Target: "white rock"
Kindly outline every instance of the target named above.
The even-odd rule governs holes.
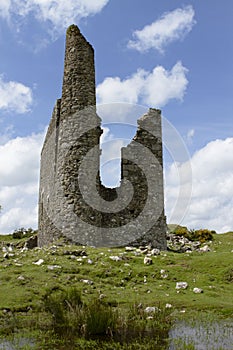
[[[165,270],[161,269],[160,271],[161,275],[162,278],[166,279],[168,276],[168,275]]]
[[[155,307],[146,307],[144,310],[145,313],[156,313],[154,312],[158,309]]]
[[[211,251],[208,245],[206,245],[204,246],[199,249],[201,253],[202,252],[207,252]]]
[[[117,256],[110,256],[109,258],[114,261],[120,261],[123,259],[121,257]]]
[[[151,254],[154,256],[160,255],[160,250],[156,248],[154,248],[153,250],[152,248]]]
[[[20,253],[22,253],[28,251],[28,249],[25,245],[20,251]]]
[[[21,281],[25,280],[24,276],[21,275],[16,279]]]
[[[35,265],[41,266],[39,265],[43,264],[44,260],[43,259],[39,259],[37,262],[33,262],[34,266]]]
[[[93,283],[93,281],[86,279],[81,279],[80,281],[86,284],[92,285]]]
[[[203,289],[195,287],[194,289],[193,287],[193,292],[197,294],[203,293]]]
[[[76,258],[76,256],[74,255],[70,255],[70,257],[69,258],[73,260],[77,259]]]
[[[165,308],[172,308],[172,305],[168,303],[165,305]]]
[[[49,265],[47,266],[48,270],[61,269],[61,266],[57,265]]]
[[[99,297],[100,300],[104,299],[106,296],[105,294],[100,294]]]
[[[176,285],[176,289],[187,289],[188,287],[188,283],[186,282],[177,282]]]
[[[88,259],[87,263],[88,261],[88,264],[93,264],[93,261],[90,259]]]
[[[136,249],[136,247],[125,247],[125,250],[128,252],[135,251]]]
[[[144,260],[144,264],[147,265],[151,265],[152,263],[152,259],[149,257],[145,257]]]

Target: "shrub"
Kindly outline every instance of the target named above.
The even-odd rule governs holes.
[[[187,227],[181,226],[178,225],[172,233],[178,235],[178,236],[182,236],[187,237],[189,233],[189,229],[188,231]]]
[[[19,228],[14,231],[12,235],[13,239],[19,239],[31,237],[33,235],[37,234],[37,230],[33,230],[32,228],[24,229],[26,228]]]
[[[87,305],[82,302],[80,293],[77,289],[73,288],[65,291],[61,291],[59,290],[45,296],[44,304],[45,310],[51,314],[52,318],[52,327],[57,334],[64,335],[69,335],[74,334],[77,336],[82,336],[89,338],[95,335],[112,335],[112,334],[116,327],[117,319],[117,315],[110,306],[102,303],[98,300],[95,300],[91,303]]]
[[[102,303],[98,300],[91,302],[90,304],[87,308],[86,323],[85,332],[85,336],[88,337],[95,335],[108,335],[112,336],[116,329],[117,324],[118,316],[117,312],[114,312],[112,307]]]
[[[211,231],[207,229],[192,230],[188,230],[187,227],[181,226],[177,226],[173,232],[171,233],[178,235],[178,236],[182,236],[192,241],[199,241],[202,243],[206,242],[207,241],[213,240],[213,235],[215,232],[216,231]]]
[[[78,339],[85,338],[86,340],[95,339],[103,340],[107,341],[111,340],[117,342],[125,342],[129,344],[136,340],[142,340],[146,337],[151,338],[158,344],[167,337],[170,326],[170,320],[169,311],[164,308],[155,308],[155,312],[148,319],[148,313],[144,311],[146,309],[141,305],[132,307],[129,311],[120,312],[118,308],[113,307],[97,299],[85,304],[82,302],[80,293],[75,289],[69,289],[65,291],[57,290],[50,293],[48,292],[44,299],[45,310],[52,316],[51,328],[58,335],[62,337],[69,337],[69,341],[74,341]]]
[[[82,307],[83,305],[80,292],[77,289],[73,288],[66,291],[57,290],[51,293],[49,292],[45,295],[44,304],[45,310],[51,314],[52,318],[52,327],[57,334],[63,335],[68,335],[73,332],[76,331],[80,332],[83,322]]]
[[[191,231],[189,235],[191,237],[188,239],[195,241],[201,241],[199,242],[203,243],[207,241],[213,240],[213,235],[211,231],[207,229],[198,229],[200,230]]]

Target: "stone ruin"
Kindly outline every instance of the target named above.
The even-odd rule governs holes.
[[[151,109],[138,120],[138,128],[134,137],[128,146],[121,149],[121,179],[120,186],[115,188],[105,187],[101,182],[99,171],[100,159],[100,137],[102,133],[101,120],[96,111],[96,105],[94,51],[92,47],[86,40],[77,26],[73,25],[67,29],[62,97],[57,100],[47,132],[41,154],[40,184],[39,197],[39,220],[38,245],[42,246],[51,243],[61,237],[75,244],[112,247],[130,245],[137,246],[145,244],[164,250],[166,249],[166,218],[164,214],[162,139],[161,128],[161,110]]]

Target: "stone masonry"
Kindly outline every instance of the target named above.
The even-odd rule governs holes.
[[[121,163],[121,182],[119,187],[113,188],[107,188],[101,182],[99,173],[100,153],[101,120],[96,111],[94,53],[93,49],[80,32],[77,26],[73,25],[68,28],[66,37],[65,61],[62,94],[62,98],[57,100],[42,149],[39,198],[39,222],[38,245],[42,246],[51,243],[61,237],[72,243],[97,246],[114,246],[151,244],[151,246],[161,249],[166,249],[166,219],[164,213],[163,178],[162,137],[161,130],[161,111],[152,108],[138,120],[138,128],[135,136],[127,147],[122,148]]]

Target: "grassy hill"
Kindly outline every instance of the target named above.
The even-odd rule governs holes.
[[[3,250],[0,259],[0,312],[1,332],[3,339],[8,335],[25,334],[36,339],[36,343],[27,349],[62,349],[61,344],[51,347],[54,331],[52,323],[54,314],[48,313],[45,307],[45,299],[52,295],[57,295],[72,288],[79,292],[83,301],[83,305],[99,300],[104,305],[118,311],[123,315],[129,314],[135,305],[139,305],[144,310],[148,307],[154,307],[165,312],[160,320],[161,324],[167,322],[169,315],[169,325],[181,319],[192,320],[198,319],[215,320],[230,319],[233,315],[232,297],[233,293],[233,232],[220,235],[215,234],[213,241],[207,243],[211,251],[205,252],[178,253],[167,251],[155,256],[150,256],[152,263],[147,265],[143,262],[147,253],[142,250],[132,250],[128,251],[124,248],[116,248],[112,249],[104,248],[80,247],[72,245],[67,245],[60,241],[53,245],[45,248],[23,249],[25,239],[13,239],[11,235],[7,236],[0,236],[0,244]],[[187,282],[187,289],[176,289],[177,282]],[[147,345],[135,345],[135,349],[150,349],[148,342]],[[41,333],[43,331],[43,338],[47,340],[47,345],[37,345],[42,342]],[[193,288],[201,289],[202,293],[195,294]],[[148,323],[149,317],[147,313],[143,320]],[[83,349],[89,346],[86,339]],[[81,342],[78,347],[73,348],[82,349]],[[109,343],[106,349],[110,349]],[[119,349],[115,346],[111,349]]]

